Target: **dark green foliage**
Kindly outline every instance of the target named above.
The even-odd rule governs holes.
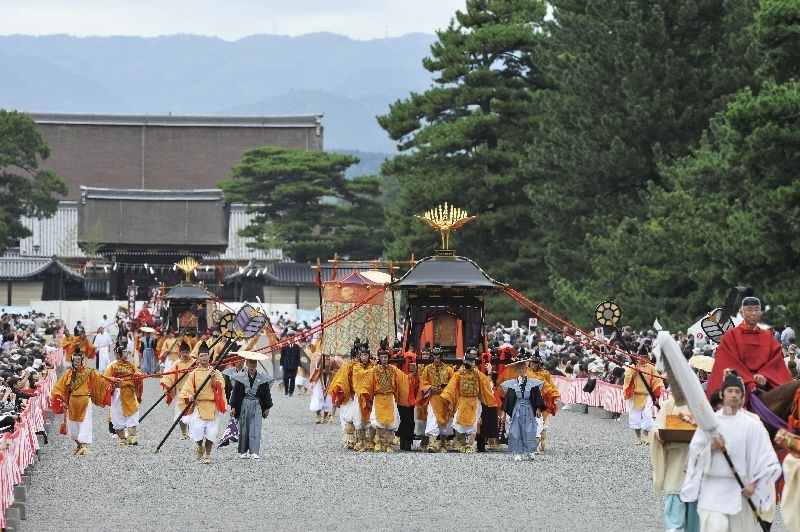
[[[536,49],[544,37],[540,31],[545,13],[545,2],[513,0],[470,0],[446,29],[438,32],[438,40],[431,46],[431,56],[423,60],[424,67],[434,74],[436,83],[431,89],[392,104],[388,114],[377,118],[380,124],[398,144],[402,154],[384,164],[382,173],[399,184],[399,193],[390,209],[389,228],[393,237],[387,250],[392,258],[407,259],[412,252],[418,257],[432,254],[439,238],[428,228],[410,217],[446,201],[477,215],[479,219],[454,235],[453,245],[459,253],[474,258],[490,275],[513,284],[535,277],[521,252],[520,239],[536,239],[535,230],[530,225],[530,204],[522,190],[527,178],[518,172],[521,147],[528,134],[530,117],[535,114],[532,95],[545,83],[535,64]]]
[[[9,247],[15,247],[19,240],[33,234],[21,224],[21,217],[50,217],[57,211],[58,201],[56,195],[65,195],[68,191],[66,186],[53,171],[39,169],[39,162],[49,157],[50,149],[41,138],[32,119],[22,113],[11,111],[0,110],[0,255]]]
[[[380,256],[384,238],[384,210],[377,200],[380,182],[376,176],[364,176],[352,179],[345,179],[346,169],[358,162],[357,158],[347,155],[289,149],[269,146],[246,151],[240,164],[232,169],[232,178],[219,184],[228,201],[248,204],[248,212],[256,214],[251,224],[242,230],[241,235],[255,238],[253,247],[260,249],[280,248],[296,261],[301,262],[330,257],[336,253],[359,258]]]
[[[628,256],[641,256],[645,262],[654,249],[630,236],[647,222],[648,190],[661,190],[666,182],[660,165],[688,155],[712,117],[738,88],[755,83],[754,71],[757,63],[748,29],[754,19],[755,0],[664,0],[658,1],[554,0],[554,19],[547,27],[545,74],[556,86],[556,90],[539,93],[539,135],[531,142],[523,168],[533,182],[527,189],[533,204],[534,224],[543,230],[541,267],[549,273],[549,303],[577,320],[590,313],[593,305],[606,298],[615,298],[623,307],[627,319],[646,326],[662,310],[658,304],[660,293],[652,283],[655,277],[667,277],[666,287],[672,292],[685,293],[692,283],[673,261],[638,269],[626,268]],[[682,317],[694,316],[687,310]]]

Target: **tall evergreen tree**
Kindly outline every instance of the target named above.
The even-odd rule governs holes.
[[[458,11],[448,27],[438,32],[438,40],[431,46],[431,56],[423,60],[424,67],[435,75],[435,86],[423,93],[412,93],[410,97],[392,104],[388,114],[377,118],[380,124],[397,143],[402,154],[383,164],[383,174],[398,181],[400,192],[390,210],[389,227],[394,237],[387,250],[392,258],[405,258],[414,252],[417,256],[430,254],[437,238],[423,225],[413,221],[412,216],[446,201],[477,215],[479,220],[460,231],[455,238],[458,251],[473,258],[494,277],[516,284],[533,276],[528,262],[520,253],[520,240],[535,237],[535,229],[530,226],[529,204],[522,191],[526,179],[517,171],[519,156],[529,134],[533,94],[547,84],[537,69],[536,57],[543,35],[540,31],[546,11],[545,2],[537,0],[467,0],[465,11]]]
[[[46,218],[55,214],[58,206],[58,196],[63,196],[68,192],[66,184],[52,171],[39,168],[39,163],[50,155],[50,148],[37,131],[35,122],[28,116],[20,112],[0,110],[0,255],[9,247],[15,247],[20,240],[33,234],[20,222],[23,216]]]
[[[539,135],[534,138],[522,168],[533,183],[528,187],[535,224],[543,230],[543,260],[553,292],[551,302],[571,316],[585,316],[589,308],[603,298],[620,296],[625,290],[621,282],[638,283],[634,271],[613,280],[609,272],[592,269],[592,260],[601,261],[608,250],[591,245],[598,237],[614,231],[627,216],[634,226],[647,213],[643,200],[647,187],[663,187],[664,179],[658,164],[687,155],[713,114],[723,108],[727,96],[754,81],[755,57],[747,29],[753,20],[757,0],[553,0],[554,18],[547,25],[545,75],[555,83],[556,89],[538,94],[536,104],[541,111]],[[624,240],[618,243],[619,253],[641,254],[650,252],[627,245]]]
[[[219,183],[227,201],[246,203],[248,212],[256,215],[250,225],[240,231],[240,235],[255,238],[252,247],[259,249],[279,248],[299,263],[321,257],[331,257],[334,253],[361,258],[376,258],[380,256],[385,241],[383,208],[377,200],[380,182],[376,176],[364,176],[352,179],[345,179],[345,171],[359,160],[353,156],[267,146],[246,151],[241,162],[232,169],[232,178]]]
[[[646,198],[648,213],[645,223],[634,223],[630,220],[608,238],[597,239],[596,248],[609,251],[594,261],[595,271],[610,271],[621,285],[625,274],[639,276],[639,285],[629,284],[623,288],[624,298],[641,303],[633,312],[640,319],[649,319],[654,312],[671,320],[673,328],[690,323],[709,309],[720,305],[733,285],[751,285],[770,307],[763,319],[779,324],[785,318],[796,324],[800,318],[798,262],[800,255],[800,180],[796,179],[800,161],[800,88],[796,68],[800,61],[800,26],[790,21],[797,20],[796,3],[779,0],[763,0],[754,30],[764,59],[759,70],[765,77],[762,88],[742,90],[711,122],[699,146],[687,158],[660,167],[665,187],[651,187]],[[623,241],[644,252],[625,255]]]

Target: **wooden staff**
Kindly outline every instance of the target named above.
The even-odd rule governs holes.
[[[140,424],[146,416],[173,390],[188,373],[188,371],[180,376],[181,377],[175,381],[159,398],[139,419]],[[221,335],[209,346],[209,350],[215,346],[223,337]],[[193,369],[196,365],[196,360],[190,367],[189,369]]]
[[[174,429],[186,414],[189,409],[195,402],[198,396],[205,386],[214,375],[215,372],[227,356],[233,347],[237,345],[233,339],[227,339],[226,343],[217,360],[212,367],[212,370],[200,385],[190,401],[185,406],[155,450],[154,452],[158,453],[161,448],[171,434]]]

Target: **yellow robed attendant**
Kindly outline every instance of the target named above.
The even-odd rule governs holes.
[[[420,448],[421,451],[426,451],[429,443],[429,439],[425,434],[425,429],[427,418],[428,396],[425,395],[421,387],[420,375],[431,362],[431,358],[430,349],[424,348],[421,352],[418,362],[416,376],[417,374],[417,391],[415,399],[414,422],[415,420],[415,435],[421,437]]]
[[[455,443],[456,449],[469,453],[474,452],[472,445],[475,439],[481,410],[481,404],[491,407],[496,407],[496,403],[489,378],[475,369],[476,357],[471,352],[465,355],[463,366],[456,372],[440,395],[440,397],[456,410],[453,421],[453,427],[456,433]]]
[[[375,366],[374,361],[369,360],[365,363],[363,359],[363,353],[362,353],[360,362],[352,366],[352,387],[354,398],[358,404],[358,410],[360,414],[361,426],[369,425],[370,409],[366,399],[361,395],[368,377],[371,371]]]
[[[84,357],[77,351],[71,358],[72,367],[66,370],[55,384],[51,396],[52,411],[57,414],[67,413],[65,427],[61,427],[77,445],[75,455],[91,455],[87,446],[92,443],[92,410],[89,405],[90,401],[100,407],[106,406],[107,392],[109,388],[109,383],[96,370],[84,367]]]
[[[406,381],[406,395],[408,392],[407,377],[401,370],[389,364],[389,353],[383,349],[379,354],[379,363],[364,375],[360,396],[365,406],[370,412],[370,424],[377,432],[377,441],[373,449],[378,452],[384,449],[389,453],[393,452],[394,431],[399,427],[400,420],[397,405],[397,398],[402,386],[400,381]]]
[[[61,343],[64,350],[66,363],[70,363],[74,353],[81,352],[86,357],[94,360],[96,349],[92,343],[85,335],[82,331],[80,334],[67,338],[62,339]]]
[[[128,354],[123,346],[117,346],[116,351],[116,360],[108,366],[104,374],[107,378],[112,380],[111,417],[112,425],[118,436],[120,445],[138,445],[137,433],[139,421],[139,405],[142,399],[143,385],[141,378],[131,378],[141,375],[138,367],[127,359]]]
[[[422,392],[422,397],[428,401],[427,410],[427,417],[425,427],[425,436],[434,440],[428,442],[427,452],[447,452],[442,443],[452,433],[451,420],[451,414],[448,402],[440,396],[454,374],[453,368],[442,363],[442,350],[437,347],[432,350],[433,362],[424,369],[420,376],[420,388]]]
[[[210,382],[200,391],[194,407],[190,408],[187,414],[195,412],[201,420],[213,420],[217,412],[224,413],[226,410],[224,396],[224,379],[221,373],[209,367],[198,367],[191,371],[184,380],[179,396],[184,407],[189,402],[209,374],[214,372]]]
[[[158,349],[160,360],[164,365],[164,372],[169,371],[170,367],[180,358],[180,343],[179,339],[175,337],[173,332],[169,331],[170,336],[162,340]]]
[[[638,359],[635,368],[628,368],[625,370],[623,387],[625,399],[633,399],[633,409],[640,410],[644,409],[649,397],[649,393],[644,383],[645,379],[657,399],[660,395],[660,391],[664,388],[664,384],[655,367],[642,359]],[[643,375],[644,381],[639,375]]]
[[[185,342],[181,342],[179,349],[180,357],[169,369],[169,371],[160,379],[160,384],[164,391],[167,405],[172,404],[173,399],[180,391],[183,384],[186,380],[187,375],[195,364],[195,360],[190,357],[190,346]],[[184,440],[188,439],[188,420],[185,416],[179,423],[181,434],[180,439]],[[174,406],[174,416],[173,421],[179,417],[185,405],[177,401]]]
[[[226,402],[224,390],[224,379],[221,372],[212,368],[209,364],[210,357],[207,348],[200,348],[198,355],[198,367],[188,374],[179,394],[180,402],[183,406],[189,405],[193,397],[197,394],[194,405],[189,408],[188,429],[189,435],[196,444],[195,459],[207,464],[211,463],[211,451],[216,441],[219,415],[226,412]],[[209,381],[201,388],[208,377]]]
[[[453,367],[443,364],[441,350],[434,349],[434,362],[424,368],[420,375],[420,388],[422,397],[427,399],[428,403],[434,414],[439,425],[446,425],[449,420],[449,406],[447,402],[440,397],[441,392],[447,385],[454,374]]]
[[[130,376],[139,373],[139,368],[134,364],[127,360],[122,361],[118,360],[109,365],[104,374],[106,377],[122,379],[112,387],[120,390],[120,400],[123,416],[132,416],[138,409],[142,399],[143,387],[142,380],[130,378]]]
[[[338,408],[351,400],[353,396],[352,381],[352,369],[354,365],[358,363],[358,359],[350,359],[343,364],[335,374],[328,385],[327,394],[331,397],[334,407]]]

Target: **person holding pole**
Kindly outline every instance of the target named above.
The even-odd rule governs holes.
[[[745,391],[745,383],[733,369],[725,373],[722,385],[723,407],[715,413],[719,423],[715,437],[698,427],[690,444],[685,479],[680,494],[681,500],[685,502],[697,501],[700,527],[704,532],[758,530],[756,521],[763,522],[760,514],[774,505],[771,488],[781,473],[781,468],[769,439],[760,422],[744,414],[742,408]]]
[[[224,390],[224,381],[222,373],[210,366],[210,354],[207,346],[203,345],[199,349],[197,361],[198,365],[186,378],[179,395],[181,405],[185,406],[190,404],[195,396],[194,401],[187,412],[189,437],[196,443],[195,459],[205,464],[211,464],[211,451],[216,440],[220,415],[226,412],[226,402]],[[209,376],[210,386],[201,386]]]
[[[167,405],[171,404],[175,396],[180,390],[185,381],[189,369],[195,364],[194,360],[190,357],[191,347],[185,342],[181,342],[179,349],[180,357],[175,363],[170,365],[170,372],[162,377],[160,384],[165,391]],[[181,433],[180,440],[186,440],[189,438],[188,433],[188,416],[184,416],[179,423]],[[184,406],[180,401],[175,403],[173,421],[179,417]]]

